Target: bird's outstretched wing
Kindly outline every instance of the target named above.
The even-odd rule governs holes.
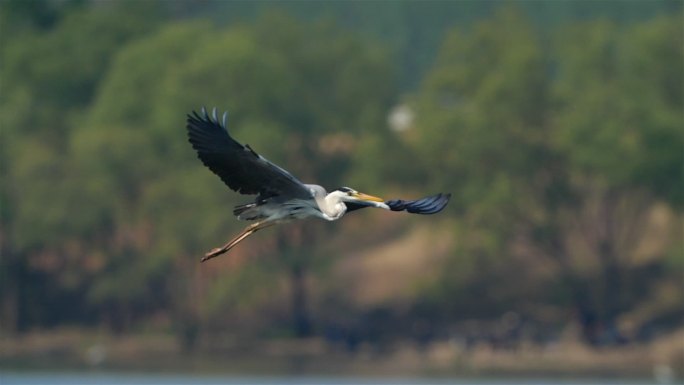
[[[233,190],[248,195],[259,194],[260,199],[281,195],[297,198],[306,199],[311,198],[311,192],[296,178],[285,170],[272,163],[258,154],[247,145],[243,145],[234,140],[229,134],[226,127],[226,112],[220,122],[214,108],[211,117],[203,107],[200,114],[194,111],[187,116],[187,126],[189,141],[197,152],[199,159],[227,185]]]
[[[391,200],[384,202],[389,206],[392,211],[405,211],[416,214],[434,214],[439,212],[445,208],[449,201],[451,196],[451,193],[445,194],[439,193],[439,194],[421,199],[408,201],[409,200]]]
[[[416,214],[434,214],[439,212],[444,209],[450,200],[451,194],[445,194],[439,193],[439,194],[416,200],[390,200],[383,202],[393,211],[405,211]],[[371,206],[362,203],[348,202],[344,202],[347,207],[347,212],[349,212]]]

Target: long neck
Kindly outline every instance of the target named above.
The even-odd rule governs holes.
[[[323,214],[323,218],[331,221],[339,219],[346,212],[347,208],[335,191],[323,197],[317,198],[316,200],[320,210]]]

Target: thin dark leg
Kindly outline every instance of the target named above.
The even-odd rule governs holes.
[[[259,230],[270,226],[276,223],[272,222],[257,222],[253,224],[248,226],[239,234],[229,242],[223,246],[219,248],[215,248],[209,252],[202,258],[200,262],[204,262],[225,253],[231,249],[240,242],[248,237],[252,234]]]

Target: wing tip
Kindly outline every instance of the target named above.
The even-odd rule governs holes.
[[[420,199],[410,201],[400,200],[392,200],[384,202],[390,207],[390,210],[394,211],[406,211],[410,213],[426,215],[435,214],[443,210],[449,202],[452,194],[450,193],[439,193],[437,194]]]
[[[211,113],[209,113],[206,107],[202,106],[199,111],[193,110],[187,114],[187,121],[188,129],[191,129],[195,127],[199,124],[205,123],[217,126],[227,131],[227,119],[229,114],[228,111],[224,111],[221,118],[219,120],[217,107],[213,107]]]

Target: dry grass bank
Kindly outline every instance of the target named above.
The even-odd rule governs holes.
[[[421,348],[409,343],[397,344],[391,349],[379,350],[369,346],[362,346],[353,354],[332,348],[319,339],[263,341],[245,346],[214,344],[212,348],[204,344],[192,353],[181,353],[171,335],[133,335],[115,336],[91,331],[61,330],[52,332],[32,332],[17,336],[3,336],[0,351],[0,369],[37,370],[81,370],[98,369],[167,372],[309,374],[354,375],[381,376],[385,375],[402,376],[430,375],[439,376],[474,376],[507,375],[521,376],[651,378],[655,375],[667,379],[683,378],[684,369],[684,330],[647,344],[614,348],[592,349],[577,343],[563,342],[551,347],[523,346],[515,350],[496,350],[484,345],[466,350],[453,343],[440,342]]]

